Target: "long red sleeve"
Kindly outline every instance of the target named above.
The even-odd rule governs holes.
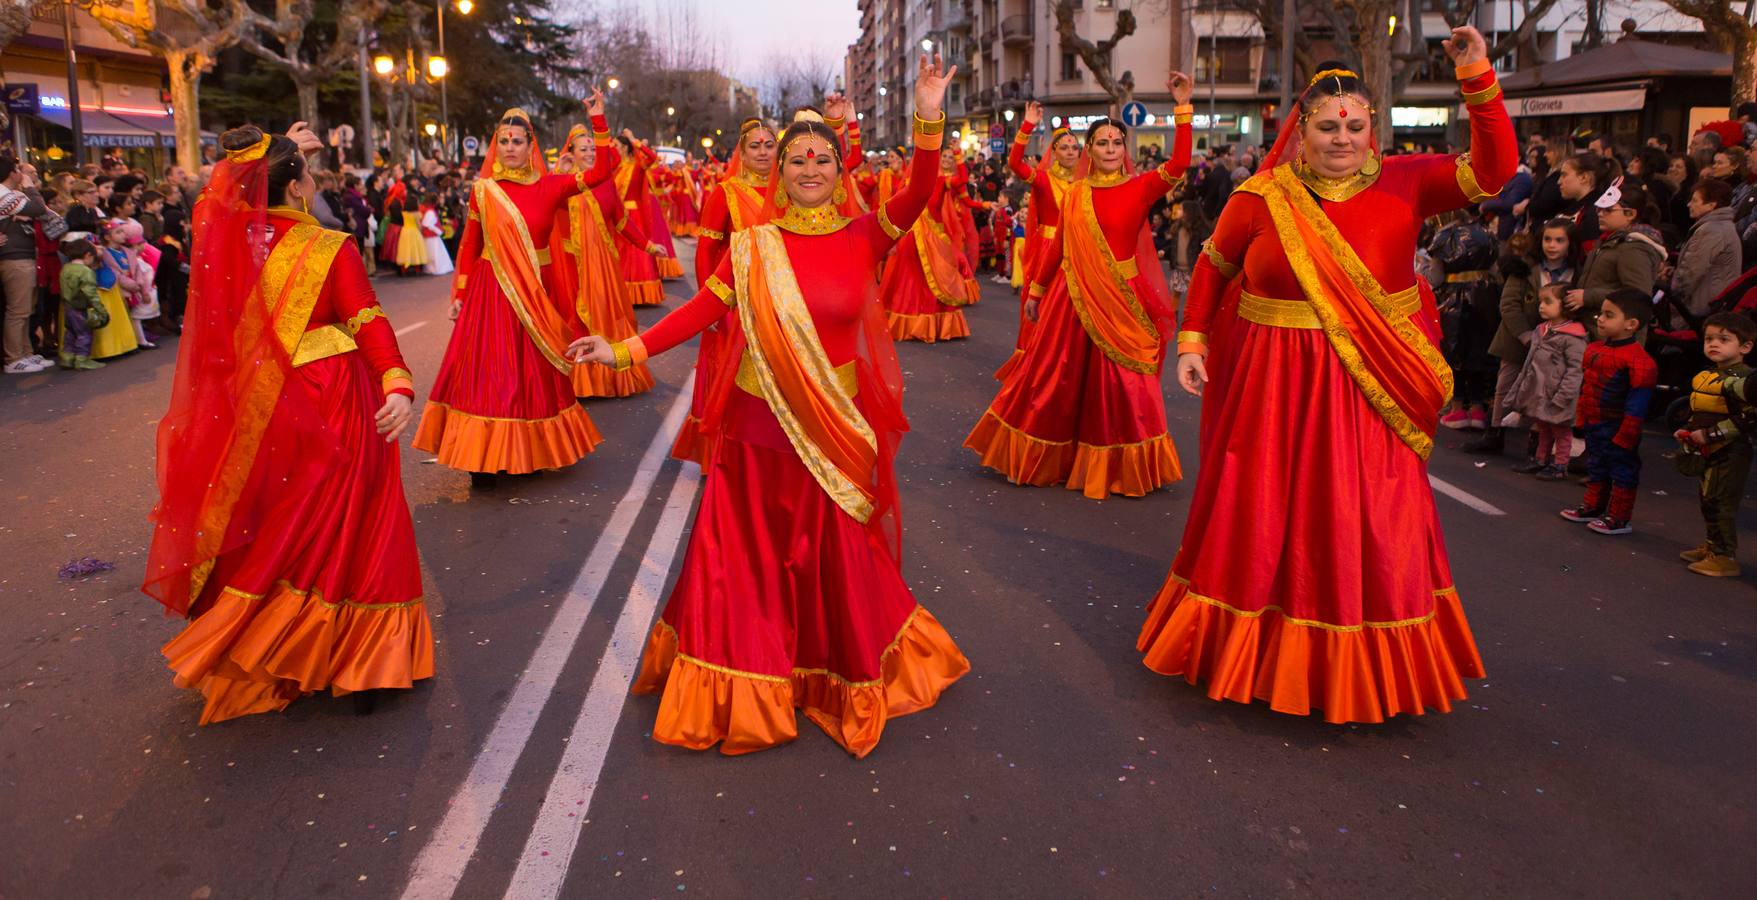
[[[483,245],[483,240],[475,195],[473,191],[466,207],[468,211],[464,231],[458,247],[458,257],[455,264],[456,272],[452,286],[451,299],[455,301],[463,297],[468,279],[473,272],[479,259]]]
[[[1423,159],[1417,203],[1419,216],[1426,217],[1479,202],[1495,195],[1516,172],[1519,162],[1518,137],[1504,104],[1495,74],[1492,69],[1460,81],[1460,87],[1466,100],[1471,134],[1470,148],[1467,154],[1434,156]]]
[[[716,185],[705,201],[701,215],[695,261],[696,276],[698,285],[704,284],[708,276],[713,273],[725,248],[730,233],[731,225],[726,188],[722,185]]]
[[[731,304],[730,290],[734,279],[730,254],[725,254],[709,279],[704,279],[696,294],[683,305],[640,334],[639,339],[649,357],[658,355],[682,343],[722,319]],[[726,299],[722,299],[721,291],[725,291]]]
[[[379,304],[360,255],[352,241],[347,241],[335,256],[324,287],[324,299],[333,322],[340,324],[352,334],[367,366],[378,379],[385,394],[400,393],[413,399],[412,377],[402,356],[392,327]]]
[[[1025,161],[1025,150],[1035,126],[1031,121],[1023,121],[1008,153],[1008,165],[1014,176],[1025,182],[1029,182],[1033,179],[1034,171]]]
[[[1231,280],[1238,274],[1245,252],[1255,233],[1259,231],[1267,211],[1260,196],[1236,191],[1228,201],[1210,239],[1195,264],[1185,299],[1178,337],[1178,353],[1189,352],[1206,353],[1208,336],[1211,332],[1213,320]],[[1274,240],[1276,236],[1269,234],[1263,239]]]
[[[939,193],[942,181],[937,175],[939,150],[916,147],[913,151],[907,177],[902,189],[898,191],[875,214],[881,227],[873,233],[881,235],[883,240],[893,243],[911,228],[922,213]]]

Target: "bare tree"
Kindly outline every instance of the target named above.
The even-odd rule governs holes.
[[[1731,52],[1733,60],[1732,106],[1757,99],[1757,0],[1744,0],[1742,12],[1735,12],[1736,0],[1662,0],[1671,8],[1684,15],[1696,18],[1701,22],[1705,32],[1718,48]]]
[[[1119,78],[1112,70],[1112,52],[1120,41],[1136,32],[1137,24],[1134,12],[1128,8],[1117,11],[1112,36],[1097,43],[1080,36],[1074,18],[1075,11],[1074,0],[1056,0],[1052,8],[1056,21],[1056,29],[1062,47],[1075,53],[1112,100],[1112,113],[1116,114],[1132,99],[1135,86],[1132,73],[1124,71]]]
[[[252,54],[287,72],[296,87],[301,118],[319,131],[319,87],[326,80],[356,64],[359,41],[364,27],[382,17],[389,5],[387,0],[340,0],[336,4],[336,35],[326,46],[316,40],[308,40],[307,29],[314,19],[316,0],[275,0],[275,11],[272,17],[257,12],[244,0],[228,0],[251,26],[240,35],[242,47]],[[265,36],[279,46],[278,50],[264,42]]]
[[[212,68],[220,51],[239,42],[250,25],[234,6],[215,9],[202,0],[94,0],[89,10],[95,21],[128,46],[147,49],[163,57],[168,65],[178,164],[193,171],[201,165],[199,103],[201,77]]]

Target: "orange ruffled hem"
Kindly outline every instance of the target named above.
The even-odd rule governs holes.
[[[1436,592],[1434,613],[1421,619],[1348,628],[1288,618],[1274,607],[1250,614],[1195,593],[1174,574],[1151,604],[1137,644],[1147,668],[1167,676],[1182,675],[1190,685],[1207,678],[1209,698],[1245,703],[1263,699],[1277,712],[1303,716],[1321,708],[1328,723],[1378,723],[1398,714],[1422,715],[1428,706],[1449,713],[1451,702],[1467,697],[1462,678],[1484,678],[1484,669],[1455,589]]]
[[[1057,442],[1039,439],[1004,422],[992,409],[988,409],[963,444],[979,454],[982,464],[1004,475],[1011,483],[1035,486],[1065,485],[1089,498],[1101,500],[1112,494],[1139,497],[1182,479],[1182,472],[1175,446],[1168,434],[1135,443],[1104,446],[1090,445],[1073,441]]]
[[[1009,357],[994,374],[995,380],[1004,382],[1016,369],[1024,358],[1024,351],[1016,348]]]
[[[612,367],[593,364],[582,364],[574,366],[570,376],[575,396],[582,399],[595,397],[618,398],[630,396],[650,390],[656,383],[647,365],[643,363],[618,371]]]
[[[736,671],[679,653],[676,632],[661,619],[652,630],[632,693],[663,693],[652,733],[655,741],[694,750],[706,750],[718,743],[723,754],[740,755],[788,743],[797,737],[796,707],[857,759],[865,757],[877,746],[887,720],[931,707],[943,691],[969,671],[969,664],[940,623],[923,607],[917,606],[881,659],[881,678],[871,682],[853,682],[821,669],[797,669],[788,677]]]
[[[468,414],[432,400],[426,404],[413,447],[436,455],[441,465],[469,472],[525,474],[542,469],[559,469],[573,464],[594,450],[603,439],[584,409],[573,403],[551,418],[531,420],[485,417]]]
[[[920,314],[887,313],[891,336],[894,341],[915,340],[929,343],[970,337],[970,332],[962,310],[958,309],[936,313]]]
[[[652,306],[662,304],[665,298],[665,294],[662,283],[658,280],[628,282],[633,306]]]
[[[199,689],[206,699],[199,723],[204,725],[250,714],[279,711],[299,696],[327,689],[336,695],[382,688],[410,688],[414,681],[432,677],[434,669],[433,640],[429,620],[422,600],[380,605],[325,602],[321,595],[279,583],[262,598],[227,590],[161,649],[180,687]]]
[[[701,434],[700,421],[695,415],[689,415],[682,425],[670,451],[671,458],[688,462],[694,462],[706,470],[709,446],[709,441]]]
[[[669,256],[656,257],[657,267],[661,279],[678,279],[683,277],[684,273],[681,263],[677,258]]]
[[[974,278],[964,279],[964,284],[966,295],[969,299],[966,305],[971,306],[977,305],[981,299],[981,290],[979,282]]]

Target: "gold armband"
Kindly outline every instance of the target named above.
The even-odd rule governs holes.
[[[454,281],[454,291],[460,293],[465,289],[467,282],[467,274],[460,272],[456,277]]]
[[[918,114],[914,114],[915,131],[917,135],[939,135],[943,133],[946,122],[946,117],[943,110],[937,119],[931,121],[923,119]]]
[[[698,236],[718,241],[723,241],[727,238],[724,233],[710,229],[704,228],[699,228],[698,232]]]
[[[1464,81],[1492,71],[1493,67],[1491,62],[1486,57],[1469,64],[1455,68],[1455,78],[1460,81]]]
[[[713,293],[724,303],[728,306],[732,306],[735,293],[733,289],[715,275],[710,275],[704,286]]]
[[[1030,285],[1029,293],[1029,297],[1035,299],[1040,299],[1046,296],[1047,290],[1046,286],[1040,283],[1034,282]]]
[[[825,117],[823,123],[831,129],[838,131],[844,128],[847,121],[845,118],[833,117]]]
[[[1464,91],[1461,96],[1468,106],[1479,106],[1499,98],[1502,94],[1502,87],[1497,80],[1486,89],[1474,92]]]
[[[386,317],[380,305],[374,305],[363,309],[347,320],[345,326],[350,335],[357,335],[363,327],[375,319]]]
[[[1179,331],[1176,336],[1177,351],[1179,355],[1186,353],[1195,353],[1206,356],[1208,350],[1208,339],[1206,334],[1192,331]]]
[[[1459,155],[1456,159],[1456,181],[1461,191],[1470,203],[1476,203],[1497,196],[1499,192],[1487,192],[1480,185],[1471,164],[1471,155],[1467,152]]]
[[[614,357],[613,368],[617,371],[623,371],[633,367],[632,354],[624,342],[612,342],[611,347]]]
[[[381,384],[382,392],[387,396],[399,388],[406,389],[413,393],[412,374],[408,370],[398,367],[393,367],[385,372],[381,377]]]
[[[1230,280],[1238,274],[1240,268],[1226,260],[1210,239],[1204,242],[1202,249],[1203,254],[1222,276]]]
[[[886,205],[881,204],[877,211],[877,218],[883,232],[893,241],[901,238],[905,231],[896,226],[889,218]]]

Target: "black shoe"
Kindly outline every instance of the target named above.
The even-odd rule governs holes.
[[[498,476],[493,473],[474,473],[470,473],[472,491],[485,492],[492,492],[498,487]]]
[[[378,698],[378,690],[365,690],[355,692],[351,695],[353,703],[354,712],[356,716],[367,716],[374,712]]]
[[[1465,443],[1461,448],[1467,453],[1487,455],[1501,455],[1504,450],[1504,437],[1502,428],[1494,427],[1485,430],[1479,438]]]
[[[1545,464],[1533,458],[1529,458],[1522,462],[1511,467],[1513,471],[1519,474],[1534,474],[1546,468]]]
[[[1563,467],[1553,464],[1542,466],[1542,468],[1534,474],[1538,480],[1552,482],[1559,482],[1567,479],[1568,475]]]

